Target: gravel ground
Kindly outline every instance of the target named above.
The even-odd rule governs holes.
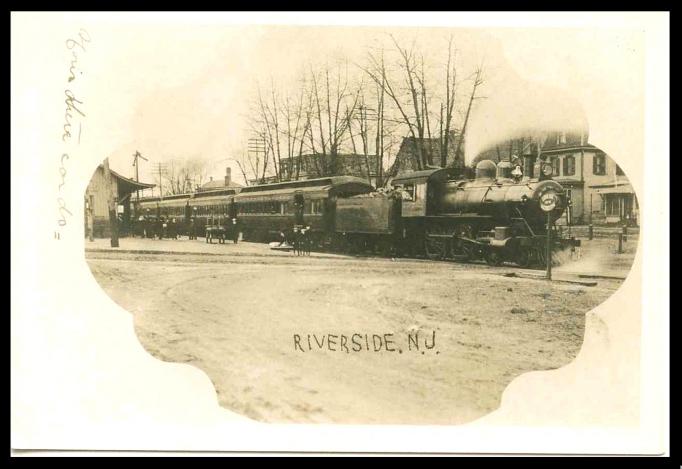
[[[385,424],[457,424],[471,421],[499,407],[502,392],[512,379],[527,371],[554,369],[571,362],[582,345],[586,312],[607,299],[622,283],[617,280],[602,279],[593,287],[499,275],[505,269],[424,261],[357,258],[321,255],[305,258],[269,251],[266,246],[243,244],[218,247],[235,255],[206,255],[199,252],[161,254],[103,250],[86,252],[86,258],[96,279],[112,299],[132,314],[140,342],[153,356],[166,361],[193,364],[206,372],[216,386],[220,405],[262,422],[380,423]],[[182,241],[161,241],[175,250]]]

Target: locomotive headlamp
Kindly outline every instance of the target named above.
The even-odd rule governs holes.
[[[544,176],[549,177],[551,177],[553,174],[553,169],[551,165],[549,164],[545,164],[542,169]]]
[[[559,202],[557,192],[551,189],[550,189],[543,192],[539,200],[541,209],[546,212],[551,211],[555,209]]]

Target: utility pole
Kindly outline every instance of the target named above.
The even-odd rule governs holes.
[[[157,163],[156,167],[154,170],[154,175],[158,175],[159,181],[159,196],[163,198],[163,192],[162,187],[163,175],[164,177],[167,173],[168,168],[166,163]]]
[[[137,149],[134,155],[133,165],[135,168],[135,174],[136,182],[140,183],[139,182],[139,158],[145,161],[149,161],[138,152]],[[135,233],[135,227],[137,223],[138,219],[138,211],[137,209],[139,204],[140,194],[139,188],[136,191],[136,200],[134,206],[134,211],[133,218],[134,216],[133,225],[133,238]]]
[[[546,212],[547,216],[546,233],[546,251],[545,255],[546,259],[546,277],[548,280],[552,280],[552,234],[551,230],[552,226],[552,221],[551,214],[557,205],[558,201],[557,195],[555,191],[550,189],[542,193],[539,200],[541,209]]]
[[[136,151],[134,155],[133,154],[134,158],[133,165],[135,169],[136,182],[139,182],[139,161],[137,160],[141,159],[145,161],[149,161],[147,159],[141,155],[139,151]],[[136,196],[139,201],[139,188],[136,192]]]
[[[265,175],[265,169],[267,165],[267,151],[266,142],[264,138],[250,138],[247,143],[248,147],[248,154],[255,154],[257,161],[260,154],[263,154],[264,160],[263,162],[264,166],[263,171],[264,169],[263,175],[261,179],[261,183],[265,182],[264,181]],[[260,175],[256,174],[256,178],[258,179]]]

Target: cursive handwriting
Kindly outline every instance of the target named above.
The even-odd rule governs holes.
[[[68,154],[64,153],[61,158],[59,170],[60,178],[60,183],[58,188],[61,192],[61,190],[65,183],[66,179],[67,172],[64,161],[69,159],[69,158]]]
[[[66,100],[65,99],[66,108],[64,118],[63,132],[62,139],[65,142],[71,139],[71,121],[73,116],[72,112],[76,112],[85,118],[85,115],[78,106],[83,104],[83,102],[79,100],[74,96],[72,90],[65,90]],[[79,121],[79,137],[80,135],[80,129],[81,125]]]
[[[76,146],[80,144],[82,125],[81,118],[86,117],[83,100],[76,97],[77,93],[73,91],[76,78],[84,75],[80,68],[80,58],[87,50],[87,46],[91,41],[91,37],[85,29],[81,28],[76,37],[69,38],[65,41],[66,49],[72,53],[69,64],[67,82],[71,85],[64,91],[65,101],[64,119],[62,129],[62,143],[72,143],[72,127],[77,126]],[[63,152],[59,161],[59,179],[57,203],[57,225],[61,228],[67,226],[67,220],[72,214],[61,194],[67,180],[67,170],[66,163],[70,158],[69,153]],[[58,228],[54,234],[54,239],[61,240],[61,234]]]
[[[69,70],[68,82],[75,80],[78,66],[79,57],[78,53],[87,51],[85,45],[91,41],[89,34],[85,29],[80,29],[77,39],[67,39],[66,44],[67,49],[71,50],[72,56],[71,64]]]
[[[62,197],[57,197],[59,217],[58,220],[58,224],[61,228],[67,224],[66,215],[72,216],[72,212],[66,207],[66,203]]]

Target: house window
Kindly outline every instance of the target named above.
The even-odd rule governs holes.
[[[553,172],[553,174],[555,177],[560,175],[561,158],[557,157],[553,157],[552,156],[551,161]]]
[[[566,144],[566,134],[565,132],[561,132],[557,134],[556,143],[558,145],[562,144]]]
[[[564,157],[563,166],[563,175],[566,176],[571,176],[575,175],[575,157],[571,155],[567,155],[569,156]]]
[[[616,175],[623,176],[625,175],[624,171],[622,169],[619,165],[616,165]]]
[[[593,158],[593,175],[606,175],[606,158],[604,154],[596,154]]]

